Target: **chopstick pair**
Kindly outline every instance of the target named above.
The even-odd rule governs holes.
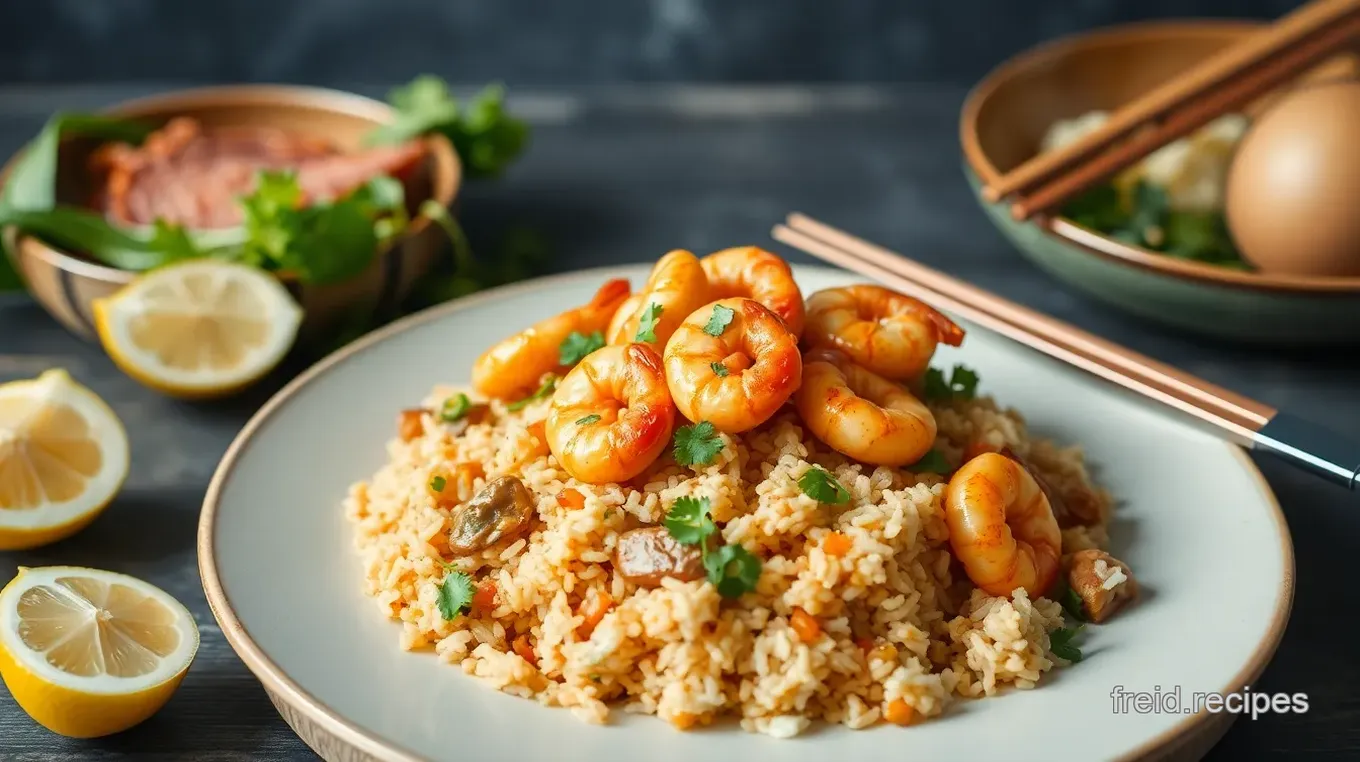
[[[1098,129],[1069,145],[1031,158],[1003,175],[984,182],[983,197],[994,203],[1009,198],[1012,216],[1019,220],[1049,213],[1094,184],[1134,164],[1153,151],[1204,126],[1220,116],[1248,104],[1328,58],[1349,48],[1360,36],[1360,0],[1316,0],[1283,17],[1269,27],[1224,50],[1172,80],[1119,109]]]
[[[978,288],[796,212],[773,230],[773,238],[842,268],[866,276],[1194,418],[1233,443],[1275,455],[1296,466],[1355,491],[1360,480],[1360,443],[1319,425],[1215,385],[1055,319]]]

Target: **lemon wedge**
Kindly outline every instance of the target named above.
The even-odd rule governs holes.
[[[110,297],[93,302],[96,330],[106,351],[122,370],[145,385],[172,396],[191,399],[223,396],[249,385],[279,364],[293,344],[302,318],[302,310],[275,277],[254,267],[206,259],[167,266],[144,275]]]
[[[74,381],[64,370],[53,369],[36,378],[0,384],[0,551],[32,548],[71,536],[96,518],[121,487],[129,469],[129,449],[126,431],[114,412],[95,393]]]
[[[92,738],[126,730],[151,716],[169,700],[191,663],[199,645],[198,629],[190,612],[167,593],[143,581],[117,573],[74,567],[21,568],[18,576],[0,592],[0,674],[16,702],[36,721],[62,736]]]

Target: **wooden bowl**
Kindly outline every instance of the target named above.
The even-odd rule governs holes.
[[[392,108],[379,101],[340,91],[296,86],[248,85],[199,88],[162,94],[118,104],[106,112],[160,123],[176,116],[191,116],[208,126],[273,126],[330,139],[345,150],[355,149],[370,130],[393,119]],[[309,337],[330,327],[354,309],[375,309],[389,315],[437,260],[446,243],[441,228],[423,215],[414,217],[406,233],[375,256],[367,271],[347,281],[323,285],[303,284],[288,276],[280,278],[306,311],[301,333]],[[55,248],[11,228],[3,231],[5,246],[33,296],[56,319],[78,336],[95,340],[91,303],[114,293],[137,277],[135,273],[113,268]],[[441,135],[426,138],[430,151],[413,182],[413,200],[433,199],[446,208],[451,207],[461,183],[461,164],[450,142]],[[80,203],[88,197],[90,178],[83,168],[97,141],[64,140],[59,157],[58,198],[64,203]],[[19,157],[16,153],[0,172],[1,183]]]
[[[1056,40],[1027,51],[998,66],[971,91],[962,110],[960,130],[967,177],[989,217],[1026,256],[1057,278],[1100,299],[1142,317],[1196,333],[1231,339],[1277,343],[1360,341],[1360,278],[1290,277],[1243,272],[1177,258],[1129,245],[1060,217],[1038,222],[1016,222],[1005,204],[991,204],[980,198],[980,188],[1037,153],[1044,132],[1055,122],[1097,109],[1114,110],[1261,27],[1253,22],[1184,21],[1122,25]],[[1356,75],[1356,57],[1343,55],[1304,75],[1308,81]],[[1244,109],[1249,116],[1268,107],[1274,93]]]

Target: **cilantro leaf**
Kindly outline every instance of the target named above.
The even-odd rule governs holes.
[[[442,493],[447,485],[447,481],[445,477],[441,476],[435,476],[430,480],[429,485],[431,491],[438,493]]]
[[[438,412],[438,419],[443,422],[455,422],[461,419],[469,413],[472,407],[471,402],[467,395],[463,393],[458,393],[443,402]]]
[[[848,503],[850,499],[850,492],[842,485],[827,471],[819,467],[814,467],[807,470],[798,480],[798,486],[804,494],[822,503],[836,505],[843,505]]]
[[[559,363],[563,366],[574,366],[591,353],[605,346],[605,339],[602,331],[595,331],[587,335],[573,330],[562,342],[559,348]]]
[[[710,364],[710,367],[718,377],[725,377],[729,375],[729,371],[723,363],[715,361]]]
[[[510,412],[516,412],[526,407],[531,403],[545,398],[551,395],[556,389],[557,377],[550,375],[544,377],[540,386],[534,393],[527,397],[517,401],[509,403],[506,407]]]
[[[951,468],[950,464],[938,450],[932,448],[917,462],[906,468],[913,473],[930,473],[943,475],[949,472]]]
[[[634,341],[642,343],[654,343],[658,341],[655,330],[664,308],[659,303],[651,302],[639,319],[639,326]]]
[[[438,589],[437,604],[439,612],[445,621],[451,621],[470,607],[474,589],[471,578],[466,573],[459,571],[450,571]]]
[[[267,269],[293,272],[305,283],[323,284],[340,282],[358,275],[372,262],[380,243],[374,215],[381,212],[381,191],[373,191],[371,185],[343,199],[299,208],[303,196],[294,173],[287,171],[262,171],[253,191],[240,199],[247,234],[242,257]]]
[[[715,304],[713,308],[713,312],[703,330],[706,334],[716,337],[721,335],[725,329],[732,321],[735,313],[734,310],[721,304]]]
[[[966,400],[975,398],[979,379],[977,373],[963,364],[956,364],[947,378],[941,370],[932,367],[927,370],[924,379],[925,387],[924,392],[927,400],[940,401],[957,399]]]
[[[1056,656],[1072,663],[1080,662],[1083,656],[1079,647],[1071,642],[1084,629],[1085,624],[1074,628],[1058,628],[1050,633],[1050,651]]]
[[[1060,603],[1066,613],[1074,619],[1078,621],[1085,621],[1086,618],[1082,601],[1075,591],[1069,586],[1065,586],[1061,596]]]
[[[688,545],[700,544],[717,530],[716,525],[710,515],[710,500],[706,498],[682,497],[676,499],[663,522],[669,533],[677,542]]]
[[[598,422],[603,419],[597,414],[591,414],[576,420],[576,425],[589,425]]]
[[[693,425],[680,427],[675,431],[673,451],[677,463],[688,466],[705,465],[710,464],[723,448],[723,443],[712,423],[707,421],[702,421]]]
[[[443,80],[431,75],[421,75],[406,85],[389,92],[388,100],[396,112],[393,122],[377,129],[366,137],[370,144],[400,143],[428,133],[440,133],[448,138],[459,155],[468,177],[491,177],[499,174],[523,151],[528,141],[528,127],[524,122],[511,116],[504,108],[504,88],[497,84],[488,85],[464,107],[460,106]]]
[[[708,581],[716,587],[720,595],[725,598],[736,598],[755,589],[761,573],[762,565],[761,559],[748,551],[739,544],[722,545],[714,550],[705,554],[703,559]]]

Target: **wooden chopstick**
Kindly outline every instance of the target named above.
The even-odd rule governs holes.
[[[1030,190],[1086,161],[1139,128],[1161,119],[1169,113],[1201,99],[1209,92],[1335,27],[1360,12],[1360,0],[1320,0],[1306,5],[1283,17],[1266,29],[1211,57],[1184,74],[1153,90],[1117,111],[1098,129],[1063,148],[1038,155],[984,187],[983,196],[993,203],[1013,194],[1027,194]]]
[[[1244,106],[1324,60],[1360,36],[1360,14],[1356,14],[1282,54],[1207,93],[1183,109],[1168,114],[1163,121],[1137,134],[1027,192],[1011,205],[1011,215],[1019,221],[1052,211],[1093,185],[1133,165],[1158,148],[1195,131],[1226,113]]]
[[[1360,490],[1360,442],[1296,416],[1227,390],[939,272],[825,224],[796,213],[788,216],[787,225],[775,225],[774,238],[829,262],[873,278],[1062,361],[1207,423],[1229,441],[1274,455],[1295,466],[1355,491]]]
[[[1216,386],[1071,326],[900,256],[800,214],[790,214],[787,225],[775,226],[773,237],[827,261],[875,279],[1010,338],[1191,415],[1226,432],[1234,441],[1244,444],[1276,413],[1273,408]]]

